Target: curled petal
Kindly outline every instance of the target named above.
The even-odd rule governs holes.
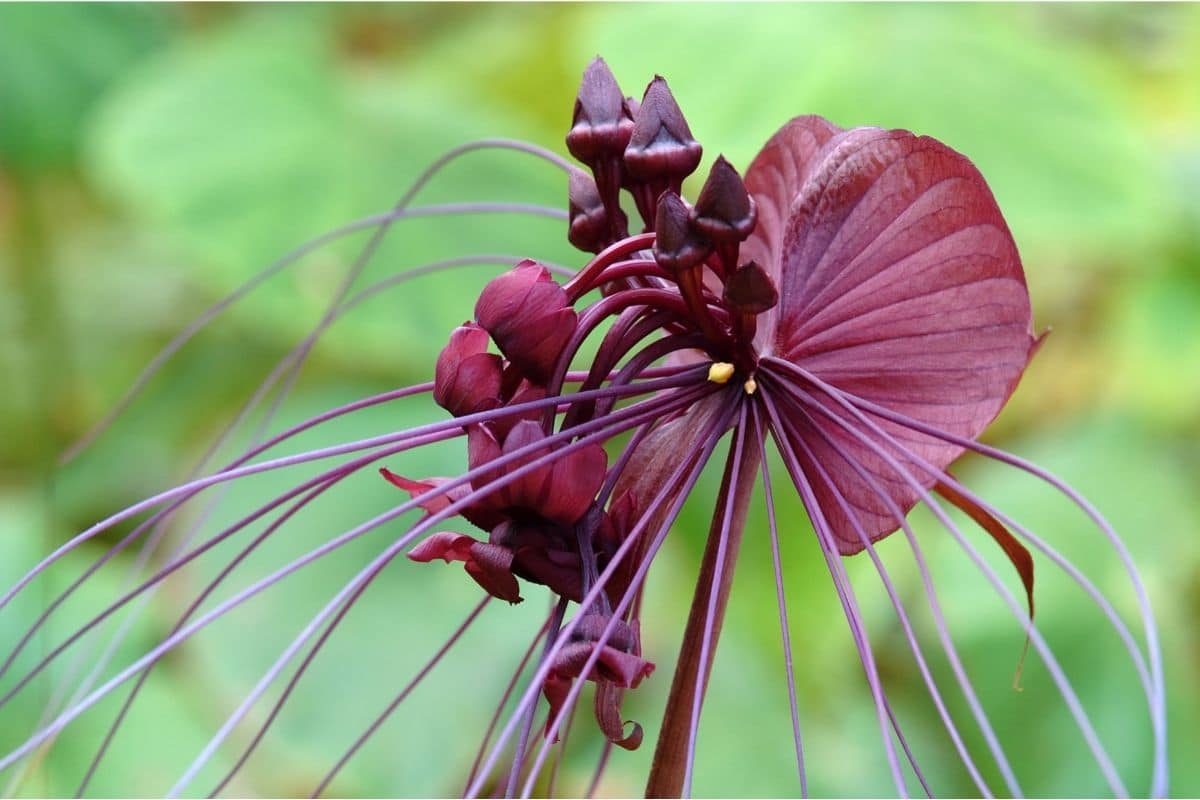
[[[623,690],[611,683],[603,682],[597,685],[595,697],[595,713],[599,727],[609,741],[622,748],[630,751],[638,749],[643,741],[644,733],[642,726],[634,721],[623,721],[620,712],[620,701]],[[624,729],[626,724],[632,725],[631,733],[625,736]]]
[[[407,553],[410,560],[425,563],[441,558],[447,563],[454,561],[463,561],[466,572],[490,595],[514,604],[521,601],[518,583],[511,570],[513,558],[511,551],[496,545],[478,541],[469,536],[450,532],[440,532],[431,536]]]
[[[407,555],[410,560],[421,563],[427,563],[441,557],[447,564],[453,561],[467,561],[470,557],[470,547],[478,541],[469,536],[452,532],[440,532],[432,535],[413,548]]]
[[[969,160],[937,141],[908,132],[863,128],[837,134],[805,163],[809,176],[792,208],[781,251],[780,300],[772,345],[778,356],[811,372],[840,389],[961,436],[973,438],[995,417],[1021,377],[1034,343],[1029,298],[1016,246],[985,181]],[[890,497],[907,511],[918,497],[880,458],[826,417],[817,414],[799,424],[801,434],[855,509],[873,540],[894,531],[897,523],[877,493],[810,426],[817,426],[878,480]],[[943,468],[961,453],[961,448],[883,422],[907,449]],[[857,552],[863,545],[825,487],[817,492],[844,552]],[[850,420],[833,401],[816,390],[812,396],[834,414]],[[936,479],[916,468],[917,477],[931,486]],[[904,464],[906,456],[893,448],[893,454]]]

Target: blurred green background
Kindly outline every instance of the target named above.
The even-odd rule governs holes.
[[[193,341],[93,449],[61,471],[55,458],[109,409],[156,351],[204,308],[295,245],[346,222],[388,209],[425,164],[452,145],[494,135],[525,139],[561,152],[580,72],[599,53],[633,95],[657,72],[667,76],[709,161],[721,152],[743,169],[766,138],[791,115],[816,112],[843,126],[903,127],[937,137],[972,158],[990,182],[1023,254],[1038,326],[1054,329],[988,440],[1055,469],[1097,503],[1123,533],[1148,583],[1161,626],[1169,690],[1174,795],[1200,795],[1200,415],[1200,6],[1052,5],[460,5],[433,6],[0,5],[0,585],[9,585],[51,548],[102,516],[180,480],[265,374],[318,320],[365,234],[323,248],[270,281]],[[399,564],[366,594],[230,791],[248,796],[305,793],[476,601],[479,590],[456,568]],[[162,794],[306,619],[400,528],[392,526],[277,588],[166,659],[90,790],[105,795]],[[700,795],[797,794],[769,554],[760,513],[752,517],[702,726],[696,784]],[[1009,687],[1022,639],[1017,624],[930,518],[915,514],[957,643],[1027,793],[1074,796],[1108,792],[1044,667],[1031,655],[1019,694]],[[359,795],[453,794],[543,604],[532,586],[522,607],[486,609],[483,622],[344,772],[332,792]],[[814,794],[867,795],[892,791],[862,671],[798,502],[784,499],[785,552],[802,722]],[[435,354],[492,269],[475,267],[395,288],[335,325],[304,371],[275,427],[358,397],[429,378]],[[1148,791],[1149,746],[1144,698],[1117,639],[1085,597],[1039,559],[1038,617],[1134,794]],[[615,755],[603,794],[641,792],[718,476],[709,476],[652,574],[643,637],[659,671],[626,701],[626,713],[646,725],[647,747]],[[475,253],[526,255],[578,266],[559,221],[514,215],[401,222],[390,235],[361,284],[431,260]],[[896,710],[938,794],[974,794],[934,713],[869,561],[849,562]],[[1109,547],[1063,500],[1000,466],[966,458],[958,469],[979,491],[1041,532],[1091,576],[1134,623],[1133,596]],[[565,181],[555,168],[520,154],[471,155],[442,174],[417,202],[505,200],[565,207]],[[345,484],[236,575],[222,597],[396,499],[369,473]],[[116,704],[102,703],[25,772],[0,775],[0,789],[31,795],[72,793]],[[166,634],[178,611],[234,551],[223,547],[195,573],[171,584],[139,621],[115,663],[122,665]],[[91,544],[0,614],[0,651],[7,651],[39,610],[103,549]],[[121,588],[131,559],[123,556],[80,593],[32,650],[42,653]],[[440,416],[416,402],[365,413],[303,440],[308,445],[349,440]],[[911,558],[899,538],[881,547],[929,647],[938,650]],[[27,736],[52,685],[41,681],[0,712],[0,752]],[[582,792],[599,747],[585,704],[561,779],[568,792]],[[281,475],[237,485],[208,524],[214,526],[300,479]],[[392,465],[410,474],[453,474],[461,456],[452,449]],[[189,791],[207,792],[254,730],[245,726]],[[964,728],[974,727],[941,657],[934,668]],[[966,736],[979,761],[988,762],[977,731]]]

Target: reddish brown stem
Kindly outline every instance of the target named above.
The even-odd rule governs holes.
[[[703,668],[706,689],[722,625],[753,487],[758,475],[757,467],[762,457],[762,441],[751,436],[745,444],[740,465],[734,465],[732,455],[726,465],[719,496],[720,500],[713,514],[713,519],[664,716],[645,795],[649,798],[680,797],[683,788],[694,695],[701,667],[701,650],[715,572],[721,526],[732,477],[735,473],[739,478],[732,494],[734,505],[717,599],[710,656]]]

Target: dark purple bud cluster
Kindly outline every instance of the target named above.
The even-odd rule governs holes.
[[[619,205],[619,189],[626,188],[632,195],[647,230],[653,230],[656,202],[665,191],[680,192],[682,181],[698,167],[702,151],[664,79],[659,75],[649,84],[641,101],[625,97],[604,60],[597,57],[585,71],[575,106],[572,126],[565,139],[569,152],[591,170],[594,181],[589,185],[573,176],[569,185],[571,243],[585,251],[597,253],[628,235],[627,220]]]

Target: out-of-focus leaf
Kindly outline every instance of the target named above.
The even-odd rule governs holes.
[[[82,122],[103,90],[133,64],[158,48],[164,41],[174,13],[171,9],[148,5],[34,4],[13,3],[0,6],[0,164],[15,172],[24,173],[65,165],[74,158]]]
[[[781,122],[800,113],[818,113],[842,126],[869,125],[907,128],[939,139],[969,156],[988,179],[1020,244],[1031,252],[1132,250],[1155,235],[1161,201],[1156,186],[1164,170],[1144,136],[1144,121],[1124,111],[1113,72],[1086,50],[1049,44],[1028,16],[997,9],[908,6],[872,9],[870,14],[852,6],[764,7],[753,12],[734,6],[706,6],[684,12],[670,5],[643,7],[620,16],[597,8],[578,30],[579,53],[604,52],[629,92],[654,71],[668,76],[708,156],[725,151],[744,165]],[[699,46],[717,29],[729,56],[714,66],[710,47]]]

